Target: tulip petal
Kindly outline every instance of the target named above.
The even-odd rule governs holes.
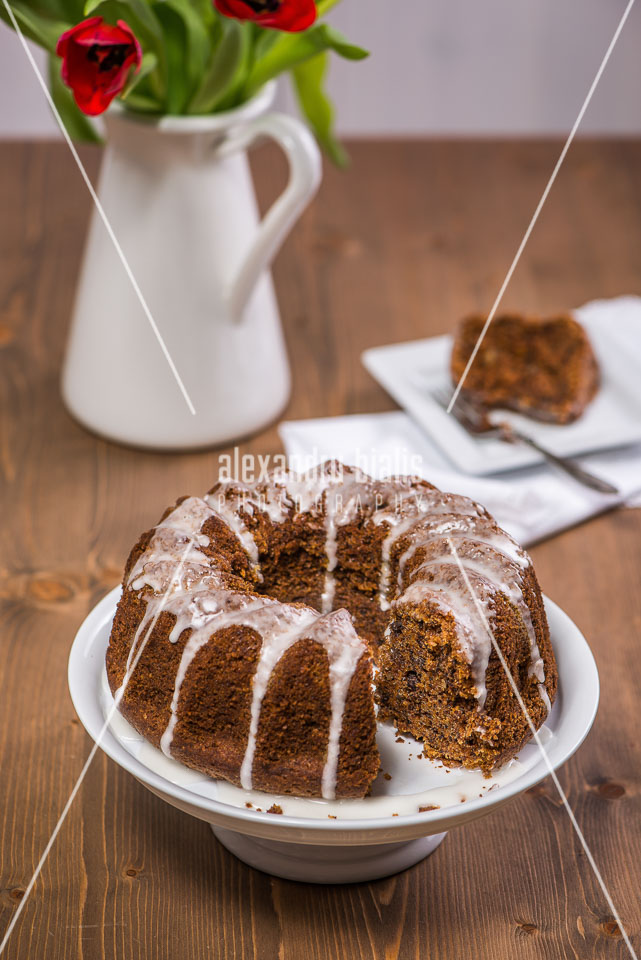
[[[116,25],[105,23],[102,17],[97,16],[84,20],[60,36],[57,46],[57,54],[63,58],[61,73],[63,81],[72,91],[78,107],[87,115],[94,116],[104,112],[112,101],[125,87],[130,69],[139,70],[142,59],[142,51],[138,40],[125,21],[119,20]]]

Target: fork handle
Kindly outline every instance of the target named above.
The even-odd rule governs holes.
[[[613,485],[581,467],[575,460],[555,455],[530,437],[510,427],[510,433],[521,442],[529,446],[541,454],[546,460],[565,472],[579,482],[602,493],[620,495],[620,491]]]

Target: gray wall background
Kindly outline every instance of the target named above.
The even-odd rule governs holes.
[[[572,124],[626,4],[623,0],[383,0],[345,0],[331,15],[332,22],[351,38],[373,51],[369,61],[353,64],[334,59],[329,85],[338,105],[338,129],[345,135],[538,135],[567,133]],[[634,8],[580,131],[585,134],[641,135],[641,6]],[[17,38],[0,23],[0,137],[51,136],[58,132]],[[281,106],[294,109],[292,94],[283,83],[279,96]]]

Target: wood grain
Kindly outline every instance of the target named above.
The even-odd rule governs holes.
[[[101,754],[96,758],[6,949],[5,959],[160,960],[209,957],[236,960],[467,958],[622,958],[626,949],[552,785],[545,783],[483,820],[453,832],[430,859],[399,876],[369,884],[323,888],[275,880],[243,866],[215,842],[207,826],[163,804]],[[0,657],[0,933],[6,928],[91,746],[66,693],[66,661],[73,634],[87,611],[116,581],[131,543],[178,494],[205,490],[215,478],[219,451],[177,456],[128,450],[95,438],[70,420],[59,401],[58,376],[90,201],[65,149],[60,145],[15,143],[0,146],[0,478],[2,485]],[[295,375],[288,416],[297,418],[390,409],[393,404],[361,367],[359,353],[368,346],[444,332],[467,310],[484,309],[491,303],[558,153],[559,143],[538,142],[374,142],[353,144],[353,166],[346,175],[327,168],[320,197],[303,217],[278,259],[274,272]],[[559,536],[532,551],[543,587],[582,627],[597,657],[602,683],[601,710],[588,740],[560,777],[633,941],[640,948],[641,834],[641,740],[639,733],[641,598],[641,512],[621,510]],[[612,141],[574,146],[506,297],[505,306],[540,312],[568,308],[595,297],[641,292],[641,143]],[[268,147],[254,157],[262,204],[280,188],[284,174],[282,159]],[[242,446],[242,452],[279,453],[275,427]],[[99,152],[84,153],[92,176],[98,170]]]

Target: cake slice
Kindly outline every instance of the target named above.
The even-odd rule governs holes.
[[[390,551],[390,578],[397,586],[385,639],[379,651],[377,681],[378,720],[387,720],[424,743],[424,754],[447,764],[478,768],[487,774],[516,754],[532,733],[495,649],[499,648],[534,726],[538,728],[549,713],[556,694],[557,675],[540,588],[527,554],[488,516],[469,513],[425,517],[395,539]]]
[[[461,393],[473,402],[484,407],[512,409],[535,419],[562,424],[570,423],[580,417],[598,390],[599,376],[598,367],[590,342],[584,329],[574,318],[565,315],[544,319],[505,314],[494,318],[483,340],[464,382]],[[464,320],[457,331],[451,358],[451,377],[455,385],[459,382],[485,323],[484,316],[476,315]]]

